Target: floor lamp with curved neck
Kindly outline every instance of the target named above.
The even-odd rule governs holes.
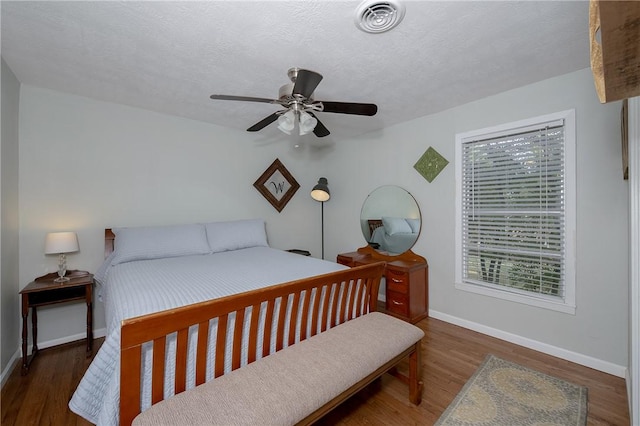
[[[313,188],[310,195],[315,200],[321,203],[321,222],[322,244],[322,259],[324,259],[324,214],[323,209],[324,203],[330,199],[330,192],[328,186],[328,180],[324,177],[320,177],[318,182]]]

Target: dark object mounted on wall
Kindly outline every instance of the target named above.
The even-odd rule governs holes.
[[[253,185],[269,202],[280,213],[299,188],[300,186],[293,176],[292,176],[278,158],[276,159],[254,183]]]
[[[622,161],[623,179],[628,181],[628,125],[628,101],[629,100],[625,99],[622,104],[621,115],[621,130],[622,152]]]

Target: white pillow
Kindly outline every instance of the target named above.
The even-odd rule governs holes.
[[[412,233],[411,228],[407,222],[404,218],[390,217],[382,217],[382,220],[385,231],[388,235],[393,235],[397,233]]]
[[[213,253],[240,249],[259,246],[263,246],[268,247],[265,225],[264,221],[260,219],[254,219],[250,220],[244,220],[221,222],[205,223],[207,237],[210,249]]]
[[[116,228],[112,230],[116,237],[114,243],[114,256],[111,263],[113,265],[130,261],[203,254],[208,254],[210,250],[207,240],[205,227],[201,224],[192,224],[175,226],[153,227]]]
[[[414,218],[407,218],[406,221],[409,225],[412,231],[412,233],[419,233],[420,229],[420,219]]]

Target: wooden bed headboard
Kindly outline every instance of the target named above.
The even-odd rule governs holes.
[[[106,228],[105,231],[105,250],[104,254],[105,260],[114,250],[114,245],[115,235],[112,230],[111,228]]]

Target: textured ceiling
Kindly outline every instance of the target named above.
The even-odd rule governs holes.
[[[279,86],[288,83],[287,70],[294,66],[317,71],[325,77],[314,93],[317,100],[377,103],[379,110],[374,118],[318,112],[318,117],[333,133],[328,137],[336,140],[373,131],[520,86],[589,66],[588,1],[404,1],[407,13],[397,29],[375,35],[362,32],[354,24],[354,14],[361,1],[224,1],[196,2],[57,2],[1,1],[2,56],[22,83],[203,121],[243,130],[278,109],[276,105],[253,103],[209,100],[210,93],[277,98]],[[273,124],[254,137],[272,137],[280,133]]]

